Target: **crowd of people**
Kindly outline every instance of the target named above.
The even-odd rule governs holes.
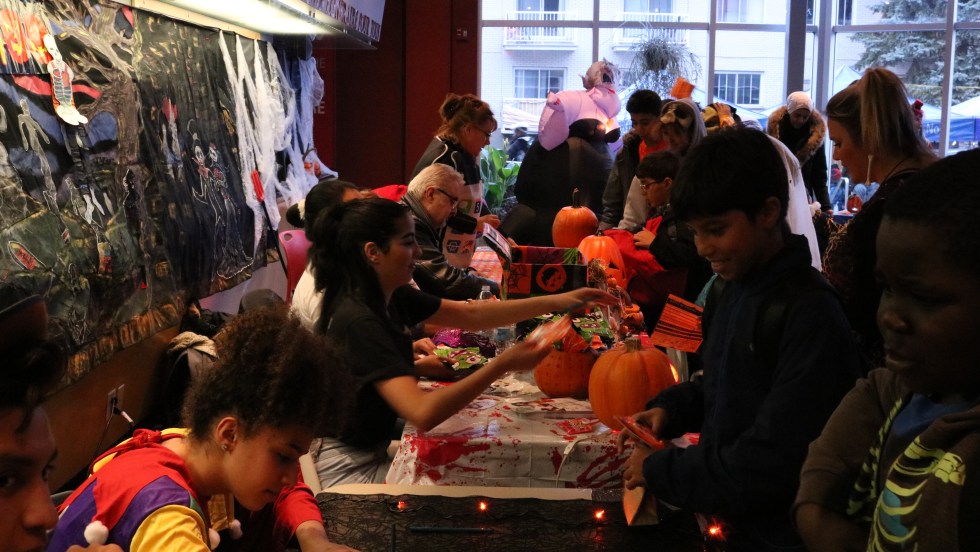
[[[635,445],[622,473],[627,489],[643,488],[670,507],[723,519],[727,550],[980,550],[973,519],[980,505],[975,472],[980,461],[980,351],[975,338],[980,328],[980,240],[972,222],[980,206],[980,149],[938,160],[923,141],[902,82],[888,70],[873,68],[830,100],[822,114],[805,93],[793,92],[764,130],[743,123],[722,103],[703,113],[691,99],[662,100],[654,91],[636,91],[626,105],[634,126],[606,170],[605,188],[591,197],[601,228],[628,231],[634,247],[649,252],[661,267],[686,271],[681,295],[704,306],[698,376],[657,394],[635,418],[663,440],[698,432],[700,440],[687,448]],[[309,451],[321,486],[383,482],[400,419],[427,431],[456,413],[505,373],[534,368],[551,346],[534,340],[513,345],[467,377],[429,392],[419,390],[418,377],[448,377],[428,335],[432,326],[479,330],[512,324],[541,314],[616,304],[619,298],[594,288],[506,301],[476,299],[481,290],[498,286],[453,263],[461,237],[500,224],[466,188],[479,185],[478,155],[498,126],[489,107],[476,96],[450,94],[439,110],[443,123],[397,200],[385,199],[342,180],[321,181],[287,217],[305,230],[312,247],[291,305],[259,308],[234,317],[215,338],[218,362],[188,389],[180,428],[138,431],[94,461],[89,476],[55,512],[45,480],[57,451],[41,402],[61,374],[65,357],[47,338],[45,302],[11,286],[0,287],[0,510],[0,542],[9,550],[193,550],[213,549],[219,528],[240,529],[243,549],[276,550],[293,540],[305,551],[350,550],[331,541],[296,460]],[[818,215],[834,209],[828,184],[843,168],[851,181],[879,187],[851,220],[831,235],[825,253],[817,250],[810,205]],[[538,152],[531,143],[524,164],[564,151],[557,147]],[[829,169],[822,145],[829,138],[837,165]]]

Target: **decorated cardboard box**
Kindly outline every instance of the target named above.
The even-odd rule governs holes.
[[[507,298],[517,298],[560,293],[587,286],[586,267],[579,249],[548,247],[519,246],[511,249],[511,259],[509,263],[504,262],[504,284],[502,294]]]
[[[549,247],[523,246],[511,247],[503,236],[489,226],[483,236],[484,242],[494,250],[500,258],[503,269],[503,277],[501,287],[502,299],[519,298],[565,292],[587,286],[587,273],[583,258],[578,249]]]

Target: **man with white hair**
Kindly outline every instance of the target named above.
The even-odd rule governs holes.
[[[819,202],[821,211],[830,212],[833,207],[830,201],[828,186],[828,166],[824,144],[826,136],[826,125],[821,115],[814,107],[812,101],[807,93],[800,91],[789,94],[786,104],[773,112],[767,121],[767,133],[787,146],[799,162],[809,200]]]
[[[460,269],[449,264],[442,249],[443,237],[447,221],[455,213],[464,189],[464,180],[461,174],[448,165],[436,163],[425,168],[412,179],[401,201],[410,208],[415,224],[415,236],[422,253],[414,271],[414,280],[421,290],[440,297],[456,300],[474,299],[478,296],[483,286],[489,286],[493,295],[499,295],[499,284],[479,276],[467,269]]]

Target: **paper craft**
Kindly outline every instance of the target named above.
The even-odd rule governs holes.
[[[505,265],[509,265],[511,261],[512,257],[511,249],[506,237],[491,225],[485,225],[483,233],[484,242],[500,257]]]
[[[52,85],[52,99],[56,115],[69,125],[78,125],[87,123],[88,119],[79,112],[74,103],[72,88],[74,73],[70,66],[64,61],[54,37],[49,34],[45,34],[42,40],[51,58],[47,65]]]
[[[525,340],[531,343],[545,343],[552,344],[561,340],[572,327],[571,317],[563,316],[555,320],[540,325],[531,332]]]
[[[621,423],[625,431],[634,439],[656,450],[664,448],[664,443],[651,433],[648,428],[641,425],[631,416],[616,416],[615,419]]]
[[[510,402],[512,410],[520,415],[531,418],[572,419],[583,418],[589,420],[595,420],[589,402],[570,398],[540,398],[529,401],[518,401]]]
[[[574,418],[576,419],[564,420],[557,424],[560,429],[569,435],[589,434],[593,431],[596,420],[587,418]]]
[[[557,314],[548,314],[539,316],[532,319],[531,323],[540,323],[539,328],[543,325],[559,320],[564,317],[569,319],[571,332],[565,332],[560,339],[561,342],[557,349],[568,352],[585,351],[591,347],[603,350],[612,346],[615,341],[615,334],[603,318],[598,308],[582,316],[576,316]],[[599,346],[593,347],[598,339]]]
[[[669,295],[662,313],[650,337],[650,342],[656,345],[675,349],[686,352],[697,352],[702,341],[701,316],[704,309],[675,295]]]
[[[481,355],[478,347],[470,347],[454,348],[444,345],[439,345],[434,350],[434,354],[442,358],[445,358],[452,369],[457,371],[478,368],[486,364],[487,360],[485,356]]]
[[[624,489],[623,494],[623,505],[625,517],[628,525],[632,526],[655,525],[659,523],[656,501],[652,493],[647,493],[643,487],[637,487],[633,489]]]

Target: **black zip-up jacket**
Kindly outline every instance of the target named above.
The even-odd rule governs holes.
[[[801,544],[790,523],[789,510],[799,483],[799,474],[809,443],[816,438],[845,393],[853,387],[861,368],[853,337],[838,300],[830,288],[812,287],[798,294],[786,305],[774,366],[762,366],[754,345],[757,315],[771,294],[779,293],[780,284],[798,271],[811,270],[809,249],[804,237],[787,234],[785,247],[770,261],[755,268],[741,280],[729,282],[711,317],[701,349],[704,375],[700,381],[683,383],[661,392],[647,407],[660,406],[668,412],[668,426],[662,435],[668,439],[690,432],[700,432],[699,444],[685,449],[672,448],[654,452],[645,460],[644,473],[649,490],[659,499],[687,510],[720,516],[734,529],[727,549],[762,551]]]

